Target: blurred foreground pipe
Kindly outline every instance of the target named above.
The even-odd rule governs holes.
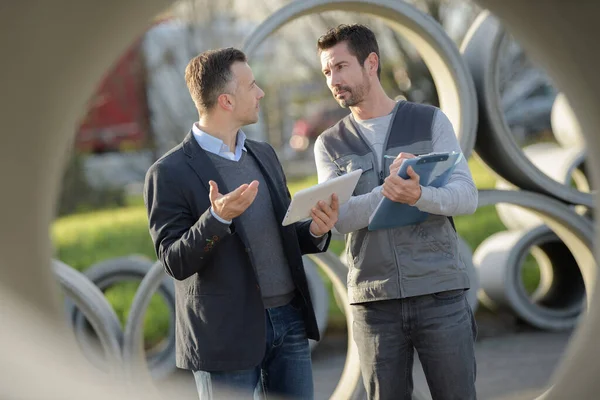
[[[0,98],[0,119],[4,122],[0,137],[0,184],[4,191],[0,203],[3,218],[0,227],[0,252],[3,256],[0,272],[0,310],[3,327],[0,331],[2,382],[0,392],[4,398],[46,398],[50,392],[59,399],[154,399],[147,387],[141,386],[126,392],[115,380],[107,380],[90,368],[75,350],[73,341],[60,317],[57,286],[52,278],[48,229],[53,213],[64,152],[79,113],[101,74],[149,20],[168,2],[159,0],[76,2],[64,0],[3,2],[0,14],[0,44],[7,55],[0,67],[0,82],[5,94]],[[568,97],[582,127],[590,153],[600,152],[600,136],[596,132],[600,122],[600,77],[597,72],[600,65],[597,43],[600,31],[597,17],[600,13],[600,3],[592,1],[573,2],[538,0],[478,0],[481,5],[491,8],[503,21],[509,30],[547,69],[551,76]],[[567,208],[560,216],[547,211],[565,206],[544,204],[542,198],[529,193],[517,202],[544,214],[544,220],[569,247],[582,271],[588,297],[588,314],[575,333],[545,399],[594,399],[600,389],[597,372],[600,361],[600,347],[596,345],[597,333],[600,329],[600,301],[594,291],[598,278],[587,237],[592,237],[594,231],[574,221],[579,217]],[[593,187],[599,187],[600,161],[590,157]],[[511,195],[501,193],[496,197],[511,202]],[[22,334],[20,341],[12,341],[14,331]],[[481,193],[480,201],[485,200],[489,193]]]

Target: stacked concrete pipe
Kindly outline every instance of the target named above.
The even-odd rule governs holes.
[[[154,263],[145,257],[134,255],[113,258],[94,264],[84,271],[84,274],[102,293],[118,284],[126,282],[142,282]],[[169,327],[166,338],[157,345],[157,349],[149,349],[145,351],[148,366],[154,379],[162,379],[174,372],[175,367],[175,291],[173,282],[166,274],[152,295],[157,293],[166,304],[169,314]],[[66,312],[82,350],[88,359],[96,366],[103,368],[105,361],[103,355],[99,354],[95,346],[93,334],[86,326],[86,319],[76,304],[67,299],[66,306]]]
[[[474,254],[473,261],[478,267],[481,286],[480,301],[488,308],[495,311],[504,310],[516,313],[520,319],[537,328],[547,330],[563,330],[570,329],[576,324],[585,305],[585,290],[582,277],[574,257],[558,237],[547,227],[543,225],[537,228],[497,232],[483,241]],[[522,283],[521,273],[525,256],[531,251],[540,268],[541,282],[533,294],[529,295]]]
[[[102,354],[106,360],[103,370],[115,377],[122,379],[122,354],[121,350],[123,339],[123,332],[118,317],[100,289],[84,275],[66,264],[58,260],[52,260],[53,270],[64,294],[71,304],[78,309],[89,322],[97,336]]]
[[[563,93],[559,93],[556,98],[551,111],[551,123],[553,134],[559,144],[565,148],[573,147],[578,148],[585,148],[586,146],[585,140],[580,125],[574,112],[565,94]]]
[[[481,288],[480,301],[493,309],[507,309],[535,327],[552,330],[571,329],[576,325],[583,307],[585,296],[580,267],[564,245],[544,224],[540,215],[513,204],[500,203],[495,205],[499,218],[510,231],[497,233],[486,239],[476,251],[474,261],[479,271]],[[461,47],[475,83],[479,102],[479,123],[476,144],[476,155],[498,177],[496,188],[513,191],[517,197],[520,191],[525,190],[539,193],[551,199],[556,199],[586,218],[592,215],[593,201],[588,180],[583,172],[586,152],[581,143],[566,147],[550,143],[541,143],[528,146],[521,150],[508,129],[499,101],[499,62],[503,47],[508,43],[509,38],[499,20],[485,11],[479,16],[470,29]],[[531,249],[540,269],[541,283],[532,297],[524,292],[520,271],[524,258]],[[553,109],[553,123],[560,132],[578,127],[565,98],[558,98]],[[568,288],[574,292],[565,296],[556,295],[556,288]],[[559,246],[558,250],[549,248],[551,243]],[[575,130],[572,137],[578,137]],[[570,185],[573,179],[575,186]]]
[[[523,152],[539,170],[563,185],[568,186],[573,182],[578,191],[590,193],[589,181],[584,172],[584,166],[586,154],[585,149],[574,147],[565,148],[553,143],[538,143],[524,147]],[[541,220],[532,213],[519,207],[505,204],[497,204],[496,210],[501,222],[509,229],[521,229],[534,227],[542,224]],[[514,190],[518,188],[499,178],[496,183],[496,189],[505,190]],[[591,217],[592,211],[584,206],[574,206],[579,214]]]
[[[583,192],[556,180],[546,174],[530,160],[517,144],[509,130],[499,100],[498,76],[499,72],[499,58],[509,38],[499,20],[487,12],[483,12],[477,19],[469,30],[461,47],[463,55],[468,65],[475,83],[479,105],[479,122],[475,147],[477,156],[497,175],[517,188],[545,194],[571,204],[593,207],[593,196],[589,193]]]

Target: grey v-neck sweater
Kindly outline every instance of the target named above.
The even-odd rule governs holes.
[[[228,189],[220,188],[220,192],[224,194],[234,190],[241,185],[255,180],[259,181],[258,194],[254,201],[245,212],[238,217],[247,235],[253,261],[262,295],[265,308],[272,308],[287,304],[294,296],[295,287],[284,251],[278,222],[276,218],[267,184],[254,158],[243,151],[239,161],[233,161],[208,152],[207,153],[222,177]]]

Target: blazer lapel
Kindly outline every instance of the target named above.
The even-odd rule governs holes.
[[[188,157],[188,163],[194,171],[206,189],[208,194],[210,191],[209,181],[212,180],[217,183],[220,193],[225,194],[234,189],[227,186],[225,182],[204,149],[202,149],[193,136],[191,130],[183,141],[183,146],[184,152]],[[247,237],[241,223],[239,223],[238,219],[234,218],[232,224],[246,247],[248,247],[248,242]]]
[[[209,157],[196,141],[191,132],[184,138],[183,145],[184,152],[188,157],[188,163],[205,187],[207,191],[210,191],[209,181],[212,180],[216,182],[221,193],[227,193],[229,190],[222,178]]]
[[[287,209],[285,199],[281,196],[285,194],[283,190],[279,189],[273,178],[271,171],[275,168],[279,168],[274,163],[273,157],[271,154],[267,154],[261,148],[251,141],[246,141],[246,148],[249,154],[254,158],[258,165],[267,184],[269,191],[272,203],[278,222],[281,222],[285,216]]]

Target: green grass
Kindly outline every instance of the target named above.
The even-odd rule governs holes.
[[[58,219],[52,226],[51,234],[56,250],[55,257],[80,271],[95,263],[110,258],[128,255],[134,253],[144,255],[152,259],[156,259],[148,230],[146,211],[143,206],[129,206],[121,208],[105,210],[73,215]]]
[[[169,317],[169,310],[167,305],[159,294],[155,294],[151,299],[148,307],[148,311],[144,317],[145,348],[151,348],[157,345],[167,334],[170,322]],[[139,285],[139,282],[123,282],[117,284],[106,290],[105,295],[113,307],[124,329],[124,324],[128,317],[129,312],[134,295]]]
[[[127,207],[77,214],[57,219],[51,227],[51,235],[55,249],[54,257],[81,271],[100,261],[133,253],[143,255],[155,261],[154,251],[148,232],[146,212],[140,197],[129,198]],[[474,215],[455,217],[458,232],[474,250],[489,235],[505,229],[497,216],[493,206],[480,208]],[[166,334],[168,327],[168,309],[160,297],[155,295],[146,314],[145,327],[146,346],[151,346],[161,340]],[[128,311],[138,284],[124,283],[108,289],[106,295],[122,322],[126,320]],[[472,158],[469,163],[475,181],[479,189],[494,188],[495,178],[479,163]],[[523,277],[526,289],[531,292],[536,288],[539,281],[539,272],[533,258],[529,256],[524,266]],[[330,326],[345,327],[345,320],[332,295],[330,295]],[[311,176],[303,179],[289,182],[289,189],[292,194],[317,182],[316,176]],[[344,243],[340,241],[333,241],[329,249],[339,255],[344,250]],[[330,291],[331,283],[323,276]]]

